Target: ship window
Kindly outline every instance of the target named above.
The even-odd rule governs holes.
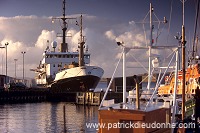
[[[58,58],[61,58],[61,55],[58,55]]]
[[[55,67],[55,64],[53,64],[53,67]]]
[[[84,55],[85,58],[88,59],[90,58],[90,55]]]

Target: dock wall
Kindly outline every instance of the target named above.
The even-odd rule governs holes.
[[[14,90],[4,91],[0,91],[0,104],[13,103],[19,103],[38,102],[69,102],[78,104],[83,105],[100,105],[100,103],[104,95],[104,92],[60,92],[56,93],[52,92],[47,89],[32,89],[30,90]],[[117,102],[122,102],[122,93],[118,93],[110,92],[107,95],[106,100],[114,99],[116,103]]]

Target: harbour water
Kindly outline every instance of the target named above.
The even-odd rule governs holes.
[[[66,133],[92,133],[96,132],[96,128],[88,128],[86,127],[86,123],[97,123],[98,121],[98,107],[96,106],[86,106],[78,105],[80,106],[70,103],[60,102],[58,103],[42,102],[40,103],[34,103],[14,104],[10,104],[0,105],[0,133]],[[66,121],[66,130],[64,131],[63,107],[63,106],[65,105],[66,115],[65,119]]]

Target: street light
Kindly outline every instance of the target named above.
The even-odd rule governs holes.
[[[9,42],[5,43],[6,53],[6,84],[7,82],[7,47],[9,43],[7,43]]]
[[[18,59],[14,59],[15,63],[15,82],[16,80],[16,63]]]
[[[23,51],[21,52],[23,55],[23,84],[24,82],[24,54],[27,52]]]
[[[2,57],[2,75],[3,73],[3,55]],[[5,48],[5,46],[0,46],[0,50],[1,49]]]

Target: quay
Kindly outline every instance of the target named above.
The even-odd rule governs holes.
[[[4,91],[0,91],[0,104],[13,103],[22,103],[41,102],[69,102],[74,103],[80,105],[100,105],[100,103],[103,97],[104,93],[105,92],[51,92],[49,89],[45,88],[29,88],[31,89],[23,90],[14,90]],[[109,92],[106,98],[107,100],[112,99],[113,99],[117,102],[122,102],[122,93],[120,92]]]

